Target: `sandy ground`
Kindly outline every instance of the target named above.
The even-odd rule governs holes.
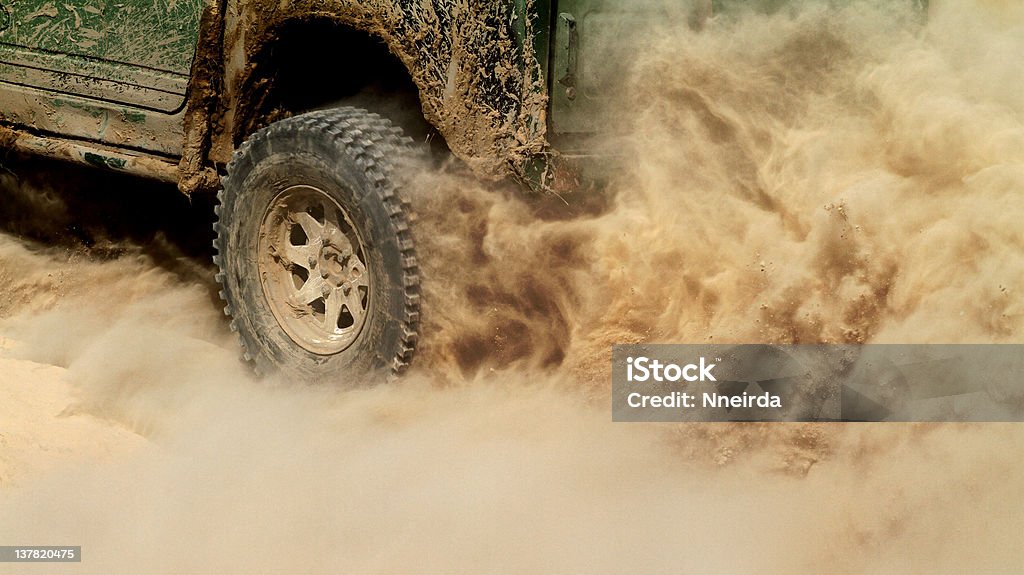
[[[0,419],[3,423],[0,433],[0,486],[10,488],[29,483],[46,474],[85,462],[103,462],[131,452],[145,442],[143,438],[129,430],[83,413],[76,413],[73,388],[68,382],[65,368],[25,360],[2,358],[0,362]],[[4,341],[2,346],[7,347],[12,343]]]
[[[5,284],[22,311],[3,319],[0,388],[0,542],[82,545],[84,563],[45,570],[52,573],[400,572],[775,573],[1014,573],[1023,566],[1018,537],[1024,516],[1024,467],[1017,461],[1024,437],[1017,425],[638,425],[613,423],[589,381],[525,366],[485,370],[466,380],[438,380],[422,369],[397,384],[358,389],[254,380],[238,359],[238,347],[205,290],[130,248],[117,257],[72,253],[2,237],[0,255],[4,270],[35,270]],[[24,565],[0,565],[0,573],[25,573]]]

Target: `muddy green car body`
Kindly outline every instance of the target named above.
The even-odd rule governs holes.
[[[184,192],[216,187],[218,173],[244,138],[270,121],[303,112],[304,102],[291,107],[277,95],[290,91],[316,89],[319,77],[330,77],[335,99],[340,101],[381,80],[363,68],[347,82],[338,82],[365,57],[377,62],[382,51],[402,65],[408,86],[414,86],[422,117],[446,139],[452,151],[485,177],[511,176],[541,184],[552,151],[547,139],[547,75],[551,6],[546,0],[503,2],[304,0],[73,0],[0,0],[0,122],[6,129],[2,145],[178,182]],[[290,54],[283,44],[316,35],[318,53]],[[288,74],[303,57],[316,63],[298,63],[313,76],[299,79]]]

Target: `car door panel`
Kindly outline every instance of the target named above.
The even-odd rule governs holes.
[[[120,148],[135,149],[173,157],[181,155],[183,141],[183,110],[173,114],[159,113],[66,94],[60,94],[23,86],[7,85],[0,82],[0,120],[35,131],[75,139],[89,140]]]
[[[93,140],[107,144],[173,155],[181,152],[181,122],[193,57],[198,39],[201,14],[207,0],[0,0],[0,121],[63,137]]]
[[[0,79],[21,85],[62,93],[73,94],[166,112],[174,111],[183,104],[189,71],[197,40],[202,0],[79,0],[71,2],[59,2],[52,0],[0,0],[6,13],[7,28],[0,30]]]

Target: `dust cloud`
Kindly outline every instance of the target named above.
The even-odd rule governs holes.
[[[210,296],[205,266],[171,240],[132,236],[39,244],[5,235],[0,238],[1,316],[0,543],[84,546],[80,572],[621,572],[794,573],[1018,572],[1024,565],[1017,538],[1024,521],[1024,467],[1018,462],[1024,435],[1016,425],[612,425],[608,408],[608,346],[626,342],[1019,342],[1022,325],[1024,187],[1023,10],[1014,2],[934,2],[925,27],[906,9],[865,3],[830,9],[812,2],[774,13],[715,17],[699,31],[669,24],[629,44],[639,61],[628,68],[626,90],[610,95],[608,123],[626,135],[605,143],[617,157],[606,188],[564,198],[532,198],[472,182],[455,163],[419,176],[413,193],[426,287],[423,347],[413,374],[393,385],[353,389],[255,380],[238,361],[238,347]]]

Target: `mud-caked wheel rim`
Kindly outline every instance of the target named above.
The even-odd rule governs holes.
[[[257,265],[263,292],[272,313],[283,331],[301,348],[318,355],[333,355],[345,350],[359,337],[373,304],[373,289],[363,242],[349,216],[333,198],[321,189],[307,185],[295,185],[281,191],[268,205],[260,226]]]

